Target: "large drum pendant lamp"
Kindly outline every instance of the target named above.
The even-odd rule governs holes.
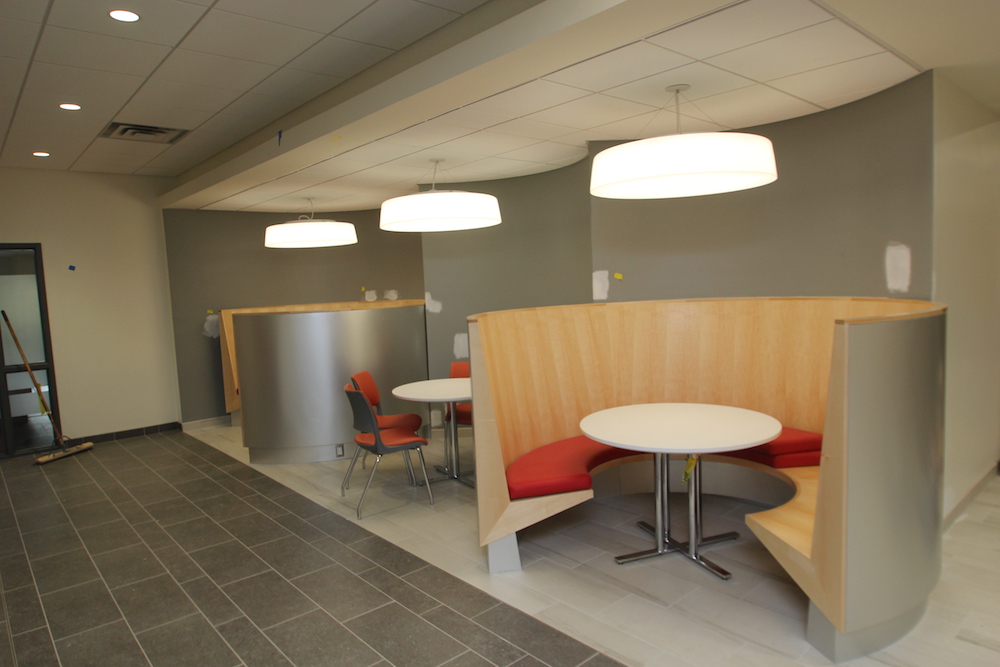
[[[435,190],[437,164],[441,161],[435,159],[431,190],[393,198],[382,202],[380,213],[380,229],[397,232],[438,232],[476,229],[499,225],[502,221],[498,200],[491,194],[462,191]]]
[[[352,223],[318,219],[301,219],[272,225],[266,228],[264,246],[272,248],[298,248],[329,247],[356,244],[358,240],[355,227]]]
[[[355,226],[351,223],[322,219],[313,219],[312,200],[308,198],[311,214],[301,216],[296,220],[270,225],[265,230],[265,247],[274,248],[302,248],[329,247],[356,244],[358,240]]]
[[[777,177],[773,146],[770,140],[763,136],[734,132],[718,132],[683,134],[679,132],[680,116],[677,108],[678,133],[620,144],[601,151],[593,159],[590,191],[593,196],[617,199],[650,199],[698,196],[755,188],[775,181]],[[687,86],[671,86],[676,98]]]

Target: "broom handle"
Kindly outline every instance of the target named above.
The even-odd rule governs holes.
[[[31,368],[29,362],[12,325],[5,311],[0,310],[4,320],[19,352],[25,366],[38,394],[40,402],[49,418],[58,442],[62,442],[62,436],[55,422],[54,418],[44,397],[42,389]]]

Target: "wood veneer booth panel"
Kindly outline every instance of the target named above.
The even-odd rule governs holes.
[[[809,640],[837,661],[869,652],[903,636],[919,618],[939,574],[945,306],[923,301],[865,298],[747,298],[605,303],[493,312],[469,317],[474,406],[476,410],[477,487],[481,545],[508,542],[517,531],[594,496],[592,490],[510,501],[503,472],[513,460],[539,446],[580,434],[579,420],[589,413],[619,405],[652,402],[702,402],[738,406],[770,414],[787,426],[824,433],[824,455],[819,469],[791,469],[781,476],[801,489],[783,508],[748,517],[748,523],[811,599]],[[888,573],[897,561],[909,563]]]

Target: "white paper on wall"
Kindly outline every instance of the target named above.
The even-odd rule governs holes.
[[[593,301],[606,301],[608,297],[610,285],[609,278],[609,270],[599,270],[593,272]]]
[[[208,314],[203,325],[203,329],[202,334],[207,337],[216,339],[220,337],[219,316],[216,312],[211,314]]]
[[[460,360],[468,359],[470,354],[468,333],[457,333],[454,338],[453,351],[455,359]]]
[[[431,296],[430,292],[425,292],[425,307],[427,312],[432,313],[438,313],[442,312],[443,304],[439,301],[435,301]]]
[[[911,279],[912,263],[911,250],[909,246],[900,243],[890,242],[886,249],[885,258],[885,266],[887,286],[890,293],[904,293],[909,292]]]

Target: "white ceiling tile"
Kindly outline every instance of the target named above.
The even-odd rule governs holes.
[[[341,177],[372,166],[373,162],[369,161],[356,160],[343,156],[337,156],[317,163],[295,172],[295,174],[317,183]]]
[[[459,17],[458,13],[431,6],[415,0],[378,0],[334,32],[341,37],[397,50],[405,47]]]
[[[586,145],[576,146],[547,141],[537,143],[500,154],[502,157],[545,164],[560,164],[571,163],[587,157],[588,153]]]
[[[460,167],[458,171],[462,174],[462,179],[471,181],[513,177],[539,173],[548,169],[547,165],[527,161],[517,160],[501,157],[489,157]]]
[[[756,82],[749,79],[701,62],[695,62],[687,65],[607,90],[604,94],[660,108],[673,108],[673,94],[667,91],[668,87],[677,84],[687,84],[692,87],[683,92],[683,99],[694,100],[752,85]]]
[[[311,100],[341,83],[344,79],[305,71],[286,68],[281,68],[252,89],[251,93],[294,100],[302,103]]]
[[[746,47],[709,59],[709,63],[757,81],[763,82],[874,54],[884,50],[881,46],[847,25],[838,21],[828,21]],[[798,57],[789,57],[789,53],[796,53]]]
[[[600,133],[600,137],[595,134],[591,139],[609,138],[635,140],[678,133],[678,119],[676,113],[672,110],[663,109],[657,112],[610,123],[589,129],[588,132]],[[680,117],[680,132],[685,133],[719,131],[729,128],[709,121],[703,118],[693,118],[682,113]],[[557,141],[565,141],[567,137],[560,137]]]
[[[717,123],[729,129],[737,129],[813,113],[822,109],[817,106],[801,100],[761,84],[680,105],[682,113],[693,118],[700,118]]]
[[[278,70],[277,66],[184,49],[177,48],[167,57],[155,73],[155,78],[190,84],[228,89],[245,92]]]
[[[496,125],[490,128],[494,132],[544,140],[552,139],[575,132],[577,129],[561,125],[520,118]]]
[[[214,135],[224,135],[231,138],[229,144],[233,143],[257,130],[267,122],[264,118],[253,117],[233,114],[228,111],[232,105],[205,122],[183,140],[186,141],[205,132],[207,137]]]
[[[464,107],[441,115],[434,118],[434,122],[475,130],[488,128],[510,120],[512,117],[503,115],[482,111],[468,107]]]
[[[459,13],[466,13],[488,2],[490,0],[420,0],[424,3]]]
[[[32,66],[25,83],[25,89],[53,92],[84,98],[96,95],[105,95],[110,99],[119,100],[122,105],[143,84],[143,78],[139,76],[114,73],[70,66],[36,62]]]
[[[80,158],[102,159],[111,156],[120,156],[130,160],[146,162],[167,150],[170,144],[161,144],[150,142],[128,140],[108,138],[96,138]]]
[[[215,113],[224,108],[239,96],[238,92],[222,88],[203,86],[172,81],[150,79],[133,97],[130,103],[145,104],[155,104]]]
[[[323,206],[320,200],[331,200],[352,195],[358,191],[358,187],[341,181],[337,179],[323,182],[314,186],[307,186],[295,191],[295,198],[284,198],[284,205],[295,207],[295,210],[308,210],[308,198],[314,198],[313,205],[317,209]]]
[[[771,81],[768,85],[823,107],[830,108],[862,98],[908,79],[920,72],[888,51],[874,55]]]
[[[480,131],[459,138],[441,145],[443,149],[488,156],[502,153],[514,149],[538,143],[537,139],[526,137],[521,137],[489,131]]]
[[[704,59],[831,19],[831,15],[809,0],[750,0],[648,38],[651,42],[697,59]]]
[[[0,17],[5,18],[36,23],[41,23],[45,15],[50,0],[19,0],[16,2],[6,2],[0,3]]]
[[[241,96],[225,108],[225,113],[229,115],[245,116],[267,122],[275,120],[299,106],[299,102],[291,99],[257,94],[252,91]]]
[[[7,91],[13,93],[0,96],[0,105],[7,104],[15,104],[17,96],[15,91],[19,90],[27,72],[29,61],[25,59],[19,59],[0,57],[0,90]]]
[[[364,163],[368,166],[379,164],[416,152],[413,147],[393,144],[386,141],[370,143],[351,150],[343,154],[342,157],[352,161]]]
[[[482,159],[482,155],[457,150],[442,146],[438,146],[414,152],[402,157],[392,160],[395,164],[427,169],[428,181],[433,170],[433,161],[439,161],[438,169],[439,173],[447,175],[462,165]]]
[[[339,77],[348,78],[364,70],[395,52],[394,50],[370,44],[363,43],[329,35],[288,63],[288,67],[296,69]]]
[[[183,41],[182,48],[251,61],[282,66],[318,41],[324,36],[320,33],[213,9],[206,15]]]
[[[650,106],[599,94],[595,94],[529,115],[528,120],[566,125],[578,129],[585,129],[628,117],[650,112]]]
[[[212,88],[169,81],[149,80],[116,116],[115,120],[122,122],[186,129],[196,128],[222,109],[238,96],[239,92],[216,88]]]
[[[41,28],[41,24],[0,17],[0,57],[26,60],[31,58]]]
[[[3,155],[4,166],[23,166],[54,169],[67,169],[94,139],[94,135],[83,135],[58,126],[44,127],[34,124],[24,116],[18,114],[14,120],[4,146]],[[39,161],[30,159],[32,151],[48,151],[52,156]]]
[[[598,92],[689,63],[691,58],[670,51],[645,41],[641,41],[609,52],[547,75],[544,79],[594,92]]]
[[[65,65],[129,75],[148,76],[169,54],[170,48],[163,45],[114,37],[52,26],[47,26],[43,32],[35,58],[39,62]]]
[[[86,96],[73,96],[70,100],[62,94],[45,91],[26,90],[19,101],[18,113],[30,119],[32,130],[37,126],[45,128],[46,133],[51,132],[53,128],[60,128],[64,131],[84,134],[92,138],[97,136],[107,124],[107,119],[119,110],[124,100],[118,99],[111,99],[96,92],[92,92]],[[58,105],[67,102],[79,103],[83,108],[78,111],[68,111],[60,109]]]
[[[155,177],[175,177],[181,174],[183,170],[179,169],[173,169],[158,167],[152,167],[147,165],[132,172],[136,175]]]
[[[214,9],[222,10],[269,21],[319,32],[328,33],[341,26],[370,4],[374,0],[337,0],[333,3],[329,0],[296,0],[292,2],[277,2],[273,0],[218,0],[214,5]]]
[[[206,12],[206,7],[179,0],[128,0],[128,9],[140,14],[140,20],[133,23],[124,23],[111,19],[108,15],[109,10],[121,7],[104,0],[53,0],[52,7],[48,20],[49,25],[75,29],[100,34],[169,46],[175,46]]]
[[[430,180],[432,172],[430,165],[422,166],[413,166],[395,163],[379,165],[344,176],[335,180],[339,184],[362,188],[369,188],[398,183],[404,181],[411,183],[415,181]]]
[[[436,121],[429,121],[406,129],[388,136],[384,140],[389,143],[418,148],[425,148],[438,145],[472,133],[470,129],[447,124]]]
[[[495,114],[509,118],[517,118],[588,95],[584,90],[544,80],[536,80],[468,105],[467,109]]]

